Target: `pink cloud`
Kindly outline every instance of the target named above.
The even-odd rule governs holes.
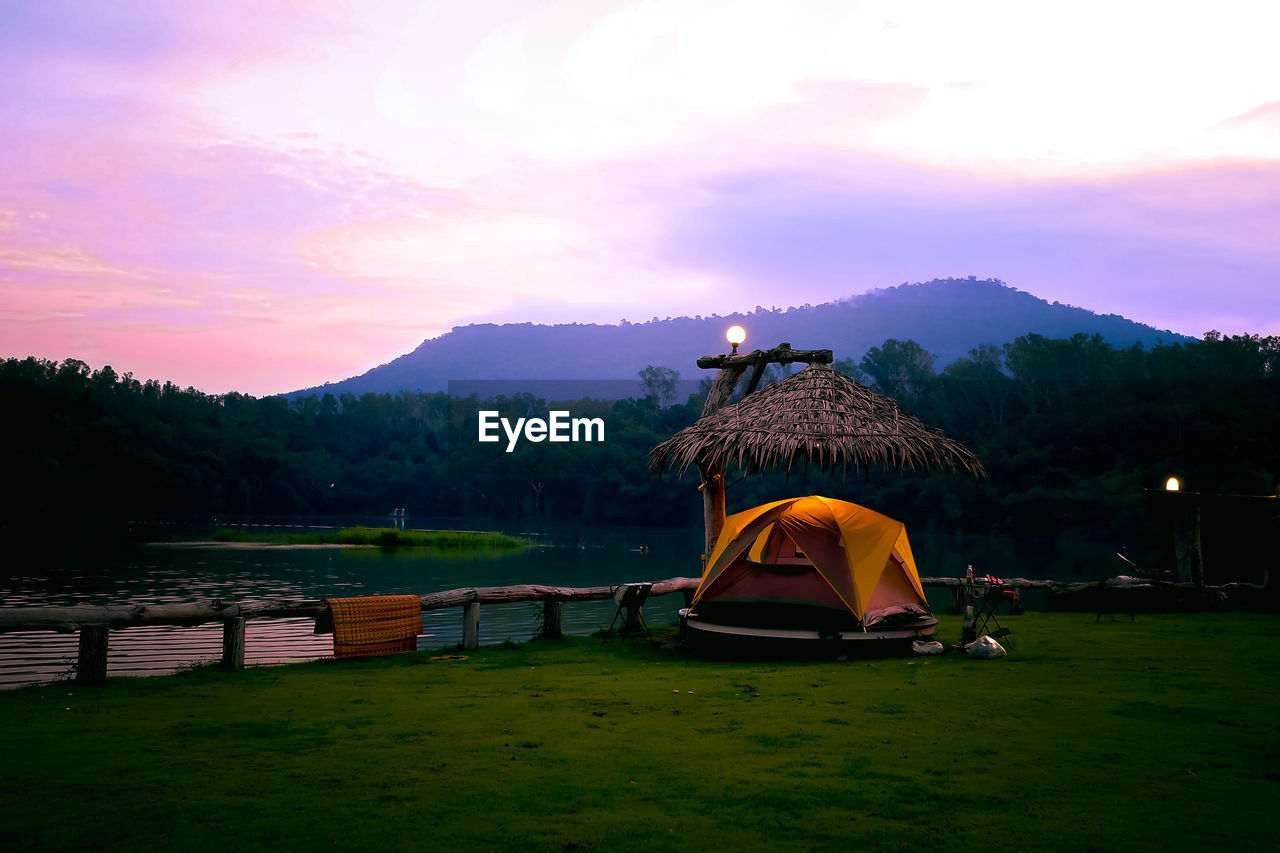
[[[95,255],[72,247],[45,248],[35,247],[0,246],[0,269],[19,270],[38,270],[51,275],[83,274],[94,275],[119,275],[122,271]]]
[[[661,53],[661,80],[639,72],[602,37],[621,38],[647,63],[651,49],[596,4],[533,7],[456,4],[433,23],[416,3],[48,3],[0,4],[0,278],[0,355],[71,357],[212,390],[283,391],[353,374],[467,318],[600,320],[820,301],[906,280],[969,274],[998,276],[1036,294],[1187,331],[1277,331],[1278,171],[1258,163],[1103,178],[1033,179],[1008,171],[982,174],[902,163],[895,132],[932,109],[991,97],[992,87],[970,86],[963,102],[921,77],[841,77],[842,64],[774,53],[767,74],[750,51],[734,51],[705,20],[691,32],[685,12],[663,6],[658,42],[706,50]],[[960,109],[910,147],[917,162],[973,139],[982,126]],[[1240,139],[1277,119],[1272,99],[1225,122]],[[759,106],[728,68],[741,61],[774,94]],[[698,101],[700,86],[681,85],[684,62],[725,102]],[[810,8],[806,25],[789,36],[805,44],[826,15]],[[920,61],[900,51],[884,61],[910,71]],[[960,35],[946,32],[939,51],[959,50]],[[948,65],[934,56],[929,68],[948,80]],[[1072,125],[1096,143],[1090,124]]]
[[[369,353],[380,354],[379,361],[388,360],[388,340],[411,330],[419,341],[424,334],[438,334],[446,329],[432,328],[407,330],[392,323],[351,323],[346,301],[314,299],[276,319],[252,313],[239,316],[223,315],[212,322],[209,315],[181,309],[104,312],[94,316],[51,317],[39,325],[6,322],[6,348],[13,354],[58,359],[77,357],[97,368],[108,363],[120,373],[130,372],[140,380],[154,378],[215,393],[234,391],[263,395],[314,385],[350,374],[362,366],[372,366]]]
[[[45,168],[37,158],[21,163],[22,184],[9,200],[0,235],[0,320],[6,356],[79,357],[93,364],[111,363],[119,370],[220,391],[235,387],[265,394],[321,382],[385,355],[390,347],[411,348],[433,327],[424,323],[413,329],[371,282],[348,281],[308,269],[297,248],[313,229],[396,207],[416,192],[280,153],[221,147],[175,155],[170,149],[138,145],[108,134],[98,141],[67,139],[49,160],[68,163],[66,168]],[[384,308],[363,313],[358,307],[364,300]],[[92,166],[77,165],[92,153]]]
[[[1223,126],[1260,124],[1266,126],[1275,127],[1280,126],[1280,100],[1266,103],[1224,121]]]

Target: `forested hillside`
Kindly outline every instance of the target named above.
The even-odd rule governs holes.
[[[415,351],[356,377],[287,395],[293,397],[321,394],[447,390],[449,381],[487,379],[629,379],[648,364],[688,373],[698,357],[725,349],[724,330],[735,322],[748,328],[747,349],[768,348],[785,341],[800,349],[831,348],[839,358],[856,358],[885,339],[916,340],[936,357],[939,369],[981,345],[1001,345],[1029,332],[1051,338],[1067,338],[1077,333],[1096,334],[1117,347],[1184,342],[1190,338],[1146,326],[1116,315],[1100,315],[1084,309],[1045,301],[998,281],[969,278],[902,285],[830,303],[793,307],[759,306],[748,314],[666,318],[616,324],[481,324],[462,327],[422,343]]]
[[[476,442],[478,401],[425,393],[326,395],[296,400],[202,393],[90,367],[79,361],[8,360],[0,364],[0,401],[5,409],[1,516],[8,537],[20,539],[42,532],[115,535],[137,520],[208,519],[223,513],[382,513],[404,506],[414,515],[481,516],[496,520],[532,517],[655,524],[700,523],[696,482],[651,473],[646,454],[659,441],[696,419],[701,399],[660,408],[656,397],[610,402],[576,401],[559,407],[606,421],[606,441],[588,444],[528,443],[508,455],[502,445]],[[895,397],[920,417],[966,443],[981,459],[990,477],[979,481],[947,473],[852,472],[824,480],[800,471],[748,477],[729,489],[730,511],[789,494],[823,492],[863,502],[923,530],[1029,537],[1082,536],[1122,545],[1162,535],[1142,493],[1176,473],[1192,491],[1275,495],[1280,463],[1280,339],[1210,334],[1202,341],[1152,347],[1114,347],[1095,335],[1056,340],[1028,334],[1003,347],[980,347],[937,372],[934,357],[915,342],[890,339],[836,366]],[[545,416],[552,404],[523,395],[484,405],[507,416]]]

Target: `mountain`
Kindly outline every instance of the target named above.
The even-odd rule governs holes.
[[[285,395],[295,397],[322,394],[446,390],[450,380],[630,380],[648,364],[675,369],[685,380],[702,378],[695,359],[728,350],[723,331],[736,322],[749,331],[744,351],[788,342],[796,349],[832,348],[837,359],[860,359],[868,349],[890,338],[915,340],[936,357],[938,370],[982,344],[1002,344],[1033,332],[1049,338],[1065,338],[1077,333],[1099,334],[1116,347],[1190,341],[1190,337],[1156,329],[1113,314],[1100,315],[1079,307],[1049,302],[995,280],[978,280],[971,277],[897,286],[824,304],[708,317],[679,317],[613,325],[585,324],[479,324],[463,326],[426,341],[410,353],[354,377]]]

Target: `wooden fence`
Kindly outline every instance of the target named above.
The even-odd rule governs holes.
[[[329,608],[324,600],[275,599],[235,604],[218,600],[173,604],[132,604],[94,606],[0,608],[0,632],[45,630],[80,633],[75,680],[86,684],[105,681],[110,631],[137,626],[164,625],[188,626],[219,622],[223,625],[222,666],[235,669],[244,667],[246,622],[255,618],[313,617],[322,626],[329,618]],[[579,588],[533,585],[463,588],[420,596],[422,611],[461,607],[463,612],[463,648],[474,649],[479,645],[480,606],[486,604],[544,601],[542,637],[561,637],[564,602],[610,600],[616,587],[602,586]],[[1141,596],[1182,594],[1201,608],[1226,599],[1229,591],[1243,590],[1264,591],[1262,586],[1235,583],[1220,587],[1202,587],[1189,584],[1155,584],[1123,578],[1091,583],[1074,583],[1016,578],[1002,582],[1006,589],[1043,589],[1053,595],[1076,600],[1076,605],[1062,608],[1103,612],[1146,610],[1132,606]],[[688,602],[700,580],[684,576],[653,583],[650,597],[683,592]],[[923,586],[951,588],[953,605],[962,606],[967,585],[962,578],[921,578]],[[627,611],[627,624],[636,624],[639,607]]]
[[[0,608],[0,632],[45,630],[80,633],[75,680],[84,683],[98,683],[105,680],[110,631],[139,626],[191,626],[216,622],[223,623],[222,666],[229,668],[244,668],[246,622],[251,619],[299,617],[314,617],[322,626],[331,617],[325,600],[278,599],[239,603],[215,600],[175,604],[131,604],[95,606]],[[579,588],[533,585],[512,586],[454,589],[420,596],[422,611],[461,607],[463,614],[463,647],[473,650],[479,646],[480,605],[543,601],[542,637],[561,637],[563,606],[567,601],[597,601],[610,599],[616,587],[604,586]],[[699,578],[675,578],[653,583],[649,596],[659,596],[679,592],[691,596],[698,584]],[[636,622],[638,608],[633,608],[625,615],[629,624]]]

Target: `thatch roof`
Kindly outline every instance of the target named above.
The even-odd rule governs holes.
[[[869,389],[824,364],[815,363],[788,378],[754,392],[737,403],[719,409],[655,447],[649,455],[653,469],[683,471],[696,463],[707,467],[735,463],[743,469],[792,468],[801,463],[827,471],[878,465],[900,469],[954,469],[981,476],[985,474],[978,459],[969,450],[899,407],[892,399]]]

